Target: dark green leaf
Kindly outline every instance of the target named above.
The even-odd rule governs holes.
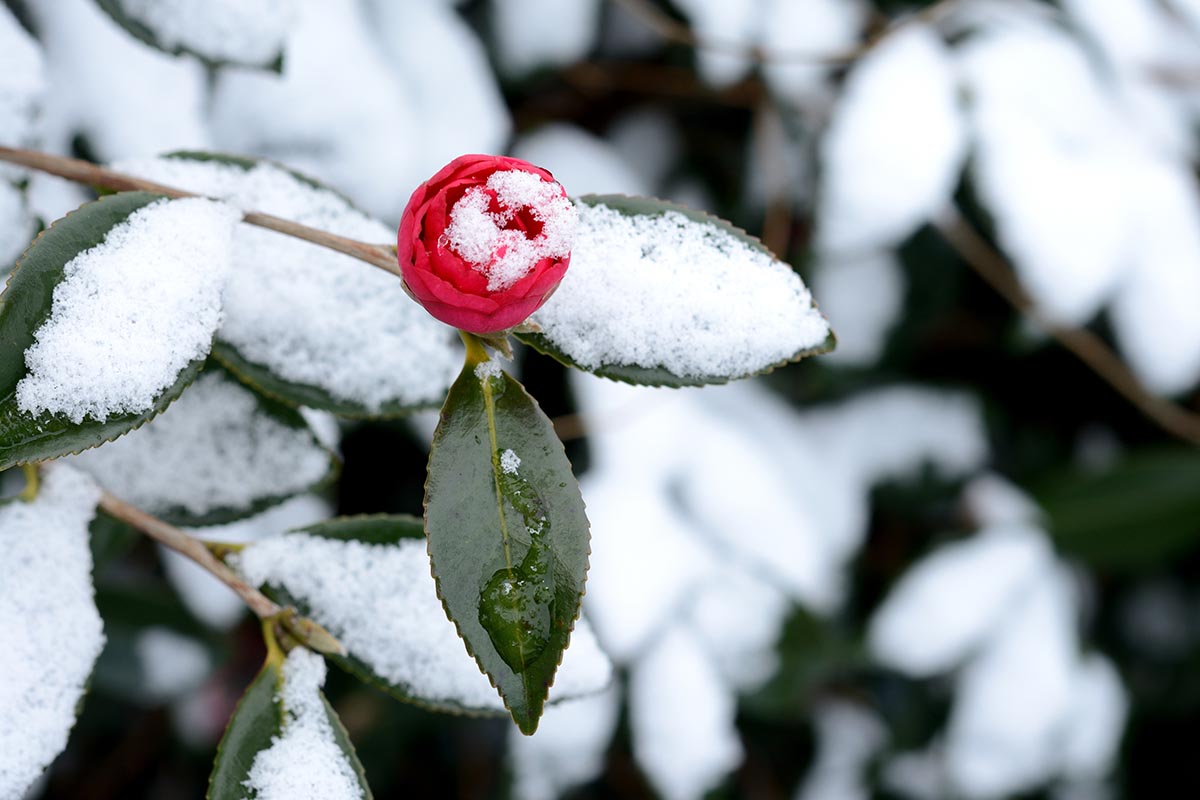
[[[662,365],[650,366],[628,363],[607,363],[594,367],[584,366],[555,344],[550,336],[541,332],[525,332],[518,329],[514,334],[518,339],[567,366],[590,372],[598,376],[636,385],[678,387],[723,384],[729,381],[767,372],[791,362],[832,351],[837,343],[832,332],[817,346],[799,351],[779,363],[767,365],[753,373],[696,377],[677,375]],[[577,202],[592,206],[605,206],[628,216],[659,216],[667,212],[677,212],[690,220],[710,227],[714,232],[732,237],[751,248],[778,260],[761,241],[726,221],[688,207],[652,198],[618,195],[588,195],[577,198]]]
[[[244,800],[248,793],[245,783],[258,753],[271,747],[273,740],[283,734],[286,712],[278,699],[283,679],[282,655],[270,645],[268,660],[239,702],[218,748],[207,796],[208,800]],[[357,777],[363,797],[368,800],[372,797],[360,762],[336,713],[322,694],[321,698],[332,730],[334,741],[346,757]]]
[[[248,688],[236,708],[218,748],[207,795],[210,800],[243,800],[247,795],[246,782],[256,755],[271,746],[272,740],[282,733],[283,711],[276,699],[277,688],[282,677],[279,665],[267,662]]]
[[[1076,471],[1047,481],[1033,492],[1049,519],[1050,532],[1061,550],[1095,566],[1118,570],[1135,570],[1149,567],[1190,547],[1200,536],[1200,452],[1186,447],[1133,452],[1106,469],[1093,472]]]
[[[109,17],[133,37],[158,50],[176,56],[186,54],[194,56],[213,69],[228,65],[261,69],[281,74],[283,64],[283,54],[280,50],[269,58],[258,61],[241,61],[215,57],[211,54],[184,45],[166,46],[153,29],[144,23],[128,15],[123,8],[121,0],[95,0],[97,4]]]
[[[60,220],[44,231],[22,256],[0,300],[0,471],[14,465],[58,457],[102,444],[142,425],[166,408],[192,382],[203,366],[204,359],[198,359],[184,368],[173,385],[157,398],[152,408],[142,413],[110,416],[103,424],[89,418],[78,424],[61,415],[48,414],[30,415],[18,409],[15,395],[18,382],[27,374],[24,353],[34,343],[34,333],[51,314],[53,291],[63,278],[65,265],[78,254],[103,242],[108,232],[139,209],[163,197],[152,193],[131,192],[113,195],[85,205]]]
[[[374,545],[394,545],[405,539],[425,539],[424,523],[420,518],[404,515],[367,515],[350,517],[340,517],[298,530],[297,532],[325,538],[347,541],[358,541]],[[397,699],[429,710],[478,716],[492,716],[497,713],[494,709],[469,706],[442,698],[429,697],[417,687],[393,682],[378,674],[365,662],[351,652],[344,656],[326,655],[327,659],[357,678]],[[319,616],[316,610],[278,586],[266,586],[263,591],[278,603],[296,607],[303,616]]]
[[[465,368],[452,386],[435,433],[428,466],[425,521],[434,574],[444,606],[471,653],[495,685],[521,731],[533,733],[579,610],[588,566],[589,540],[588,524],[578,486],[550,422],[520,384],[507,374],[476,374],[476,367],[489,361],[480,343],[470,340]],[[521,460],[516,470],[502,466],[502,455],[510,449]]]

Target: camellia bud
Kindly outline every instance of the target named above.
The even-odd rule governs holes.
[[[562,186],[547,171],[519,159],[484,155],[464,155],[454,160],[416,189],[402,215],[396,252],[407,289],[435,318],[462,330],[480,335],[512,328],[538,309],[558,286],[567,268],[578,214]]]

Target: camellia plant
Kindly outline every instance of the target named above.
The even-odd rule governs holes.
[[[509,714],[522,732],[533,733],[546,703],[600,690],[612,671],[580,616],[589,555],[589,525],[577,483],[552,423],[507,369],[511,337],[574,368],[633,384],[679,387],[721,383],[832,349],[833,335],[797,274],[753,238],[721,220],[656,199],[620,196],[570,197],[549,172],[514,158],[472,154],[456,159],[412,192],[393,250],[389,231],[329,188],[275,163],[186,151],[108,167],[26,150],[0,148],[0,160],[89,184],[103,195],[45,228],[18,260],[0,304],[0,470],[24,464],[26,490],[0,507],[0,535],[6,554],[0,600],[29,606],[6,640],[16,659],[55,665],[48,672],[5,674],[22,718],[4,719],[6,727],[36,727],[0,775],[0,796],[20,796],[63,747],[104,638],[90,583],[89,526],[105,518],[131,526],[189,558],[232,588],[261,620],[268,659],[234,714],[216,757],[209,797],[369,797],[369,790],[345,732],[321,693],[327,660],[399,699],[437,710]],[[246,518],[329,481],[337,463],[313,424],[324,413],[352,419],[396,416],[441,405],[428,463],[423,516],[340,517],[248,545],[209,541],[184,530]],[[223,463],[197,463],[196,440],[223,436]],[[238,473],[248,451],[260,469]]]

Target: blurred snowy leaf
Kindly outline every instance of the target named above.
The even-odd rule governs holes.
[[[604,756],[617,726],[620,700],[615,687],[594,695],[565,701],[546,708],[537,733],[527,737],[512,729],[509,735],[509,752],[513,773],[513,794],[519,800],[554,800],[601,773],[604,767]]]
[[[827,252],[870,250],[892,245],[908,237],[947,203],[958,181],[966,150],[967,133],[959,106],[956,70],[947,49],[934,31],[914,23],[887,37],[855,66],[848,79],[821,147],[823,176],[818,203],[818,247]]]
[[[42,111],[47,80],[43,54],[39,43],[24,30],[8,8],[0,3],[0,145],[12,147],[32,147],[39,143],[41,129],[40,118]],[[13,236],[10,229],[14,219],[10,205],[11,201],[0,197],[0,265],[16,256],[7,252],[13,247],[7,237]],[[22,178],[25,174],[23,170],[8,164],[0,164],[0,181]]]
[[[619,194],[642,195],[651,194],[653,190],[643,171],[630,164],[621,150],[580,128],[564,123],[551,123],[521,136],[512,149],[513,156],[528,161],[552,172],[555,178],[571,195],[592,194]]]
[[[149,45],[172,55],[193,54],[213,68],[227,65],[277,69],[283,58],[283,42],[296,13],[295,0],[96,0],[99,6],[119,25],[131,35]]]
[[[93,0],[41,0],[27,5],[44,48],[49,79],[45,121],[47,145],[57,152],[68,152],[73,138],[81,133],[101,161],[139,156],[181,147],[206,148],[211,145],[205,115],[206,92],[204,68],[199,63],[168,56],[132,38],[97,8]]]
[[[826,362],[846,366],[867,367],[879,360],[887,345],[887,335],[898,320],[903,309],[906,289],[906,279],[896,259],[889,252],[875,252],[847,258],[826,258],[816,265],[813,280],[814,295],[820,298],[821,309],[830,320],[838,335],[838,347],[824,358]]]
[[[868,5],[860,0],[765,0],[761,13],[761,38],[759,43],[765,52],[779,54],[764,63],[762,69],[770,88],[782,97],[802,103],[822,94],[832,67],[818,63],[822,57],[847,52],[858,44],[860,33],[867,19]],[[806,64],[802,55],[812,56]]]
[[[675,0],[675,4],[689,19],[693,31],[701,40],[716,41],[745,46],[749,51],[755,45],[761,30],[761,0]],[[695,54],[700,75],[709,83],[718,87],[730,85],[744,77],[750,71],[751,63],[749,59],[730,53],[724,48],[719,49],[697,48]]]
[[[630,724],[635,759],[664,800],[700,800],[742,761],[743,749],[734,725],[736,706],[732,690],[724,684],[706,657],[700,644],[687,629],[674,629],[663,636],[633,668],[630,680]]]
[[[580,60],[586,55],[596,38],[600,17],[600,0],[576,0],[564,3],[559,0],[494,0],[491,4],[492,27],[501,65],[506,73],[518,76],[540,67],[565,66]]]
[[[981,532],[970,539],[942,547],[906,571],[870,622],[868,637],[871,650],[882,663],[916,677],[928,677],[952,669],[974,651],[1048,567],[1052,554],[1045,535],[1035,529],[1005,526]]]

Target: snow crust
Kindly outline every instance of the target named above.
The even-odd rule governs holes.
[[[288,380],[319,387],[340,400],[354,402],[376,411],[387,403],[419,404],[440,401],[459,367],[459,350],[452,331],[434,320],[402,291],[398,279],[348,256],[263,229],[242,224],[234,234],[234,268],[225,291],[225,319],[217,338],[234,346],[242,356]],[[389,242],[395,232],[359,211],[335,193],[310,186],[278,167],[263,163],[249,170],[217,163],[163,158],[123,162],[118,168],[154,180],[223,199],[240,208],[267,212],[330,232],[370,242]]]
[[[272,740],[271,747],[256,754],[244,785],[256,800],[360,800],[364,795],[350,760],[338,745],[320,690],[326,677],[326,666],[322,657],[300,647],[289,653],[283,665],[277,700],[285,710],[282,734]]]
[[[311,617],[329,629],[354,655],[387,681],[408,689],[418,698],[479,709],[503,710],[501,700],[466,649],[438,599],[424,540],[403,540],[395,545],[372,545],[361,542],[329,539],[302,533],[292,533],[250,545],[236,556],[236,567],[251,583],[281,586],[311,609]],[[578,622],[555,680],[552,699],[562,699],[599,692],[611,681],[612,667],[583,619]]]
[[[102,623],[94,603],[88,530],[100,492],[87,476],[62,465],[47,469],[38,498],[30,504],[15,499],[0,506],[0,548],[4,553],[4,576],[0,583],[0,616],[5,622],[4,646],[0,650],[0,718],[6,722],[0,728],[0,798],[20,798],[65,746],[85,687],[104,642]]]
[[[710,225],[693,221],[673,210],[660,215],[626,215],[604,205],[578,204],[579,220],[569,269],[557,292],[532,318],[551,342],[580,364],[593,368],[610,363],[664,368],[681,377],[741,376],[765,369],[824,342],[830,330],[800,278],[785,264]]]
[[[308,427],[291,427],[264,412],[252,391],[220,372],[205,372],[168,409],[145,426],[99,448],[83,452],[71,460],[74,465],[92,474],[99,483],[116,495],[154,514],[181,508],[197,516],[219,509],[248,509],[257,501],[291,495],[309,489],[327,475],[331,467],[331,453],[320,447]]]
[[[112,415],[147,412],[190,362],[207,355],[222,316],[222,289],[233,262],[233,229],[241,215],[228,205],[204,199],[159,200],[138,210],[109,232],[102,243],[72,258],[65,266],[63,280],[55,287],[50,317],[35,332],[35,343],[24,352],[29,373],[17,384],[17,405],[27,414],[46,412],[65,415],[78,424],[86,415],[102,422]]]
[[[296,16],[297,0],[120,0],[121,7],[128,16],[149,28],[162,46],[169,50],[181,47],[215,61],[230,61],[242,64],[257,65],[270,63],[279,55],[286,35]]]

